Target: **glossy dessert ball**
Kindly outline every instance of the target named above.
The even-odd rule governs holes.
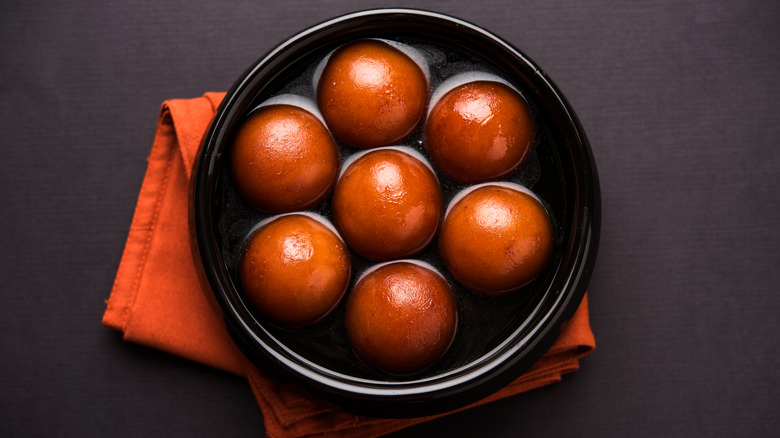
[[[348,337],[357,356],[369,363],[387,372],[398,374],[409,374],[423,370],[443,356],[454,338],[457,322],[457,304],[449,286],[442,276],[426,266],[402,261],[380,266],[360,279],[348,297],[345,320]]]
[[[535,136],[534,122],[528,105],[519,93],[503,83],[490,81],[474,81],[457,86],[445,94],[435,103],[427,118],[425,130],[426,149],[433,163],[458,182],[475,183],[500,178],[517,168],[529,155]]]
[[[347,243],[360,255],[374,261],[383,261],[409,256],[422,250],[432,239],[438,228],[443,208],[442,194],[437,178],[427,165],[411,154],[395,149],[378,149],[365,153],[348,166],[340,177],[334,190],[331,207],[333,220]]]
[[[243,251],[239,267],[239,277],[243,290],[250,302],[260,315],[277,325],[292,328],[308,326],[318,322],[328,315],[342,298],[350,281],[351,259],[345,244],[330,228],[312,217],[302,214],[290,214],[275,219],[264,225],[251,235]]]
[[[237,129],[229,152],[231,176],[238,192],[251,206],[260,211],[270,213],[281,213],[308,208],[318,203],[330,192],[338,174],[340,159],[335,141],[320,119],[302,108],[292,105],[280,104],[262,107],[252,112]]]
[[[358,148],[366,148],[396,144],[409,135],[421,120],[428,97],[428,80],[420,66],[402,51],[381,40],[361,40],[343,46],[332,53],[323,70],[317,85],[317,101],[321,112],[334,135],[349,145]]]
[[[548,214],[542,205],[535,197],[519,188],[488,184],[475,188],[460,199],[456,197],[443,222],[439,243],[440,254],[448,270],[462,285],[471,290],[491,295],[507,293],[518,289],[535,279],[549,263],[553,246],[553,231]]]

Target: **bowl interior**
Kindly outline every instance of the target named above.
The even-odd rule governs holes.
[[[539,358],[556,338],[560,324],[571,316],[583,295],[595,257],[599,219],[598,181],[590,149],[579,122],[560,92],[532,61],[496,36],[461,20],[430,12],[407,10],[380,10],[350,14],[313,27],[289,39],[250,67],[228,92],[204,140],[193,179],[193,215],[194,233],[206,277],[234,338],[251,359],[280,378],[289,379],[357,413],[386,416],[417,416],[448,410],[477,400],[512,380]],[[313,98],[315,92],[312,77],[323,58],[340,45],[361,38],[381,38],[408,44],[422,52],[428,61],[432,89],[448,77],[468,69],[499,75],[519,89],[529,104],[536,122],[537,136],[530,160],[503,180],[529,187],[542,201],[552,219],[555,240],[552,260],[543,274],[520,292],[500,297],[480,297],[460,287],[442,265],[435,241],[415,258],[436,266],[453,286],[460,312],[456,338],[443,359],[415,376],[391,376],[357,360],[347,341],[343,316],[345,299],[326,320],[312,327],[292,331],[275,327],[256,316],[241,292],[236,270],[241,250],[249,231],[268,216],[249,208],[235,192],[225,161],[232,132],[249,110],[269,98],[287,93]],[[465,187],[437,171],[446,203]],[[405,144],[425,154],[422,125]],[[353,281],[372,263],[353,253]],[[309,211],[330,218],[330,204],[328,199]],[[342,161],[357,151],[339,143]]]

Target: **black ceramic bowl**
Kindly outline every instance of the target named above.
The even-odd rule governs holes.
[[[492,393],[516,378],[544,354],[558,336],[560,325],[571,317],[581,300],[592,271],[597,248],[600,220],[600,196],[595,164],[585,134],[568,102],[544,72],[520,51],[498,37],[470,23],[441,14],[417,10],[385,9],[353,13],[319,24],[288,39],[249,68],[229,90],[204,138],[194,173],[191,206],[195,253],[202,265],[204,277],[236,343],[260,368],[282,380],[293,382],[349,411],[370,416],[409,417],[428,415],[462,407]],[[312,327],[292,331],[276,327],[257,317],[242,292],[236,271],[240,250],[249,231],[265,216],[249,208],[234,191],[226,160],[232,132],[248,111],[268,98],[285,92],[313,96],[312,75],[320,61],[331,51],[344,43],[363,38],[379,38],[401,42],[419,48],[429,62],[432,88],[453,73],[473,68],[500,76],[518,88],[530,104],[538,134],[530,160],[505,180],[526,186],[540,197],[552,218],[555,238],[551,263],[543,274],[519,293],[494,298],[478,296],[461,288],[445,273],[454,288],[459,309],[457,336],[445,356],[431,367],[413,376],[390,376],[359,361],[352,352],[345,334],[343,301],[327,319]],[[465,187],[438,173],[446,202]],[[416,257],[443,270],[435,243]],[[372,264],[353,253],[353,277],[358,275]],[[421,127],[406,144],[424,153]],[[330,212],[327,200],[311,211],[327,217]],[[342,159],[354,151],[340,144]]]

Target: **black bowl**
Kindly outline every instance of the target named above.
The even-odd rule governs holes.
[[[558,336],[560,325],[571,317],[583,297],[596,257],[600,222],[600,196],[596,168],[587,139],[574,112],[552,81],[524,54],[496,36],[468,22],[437,13],[404,9],[383,9],[353,13],[316,25],[286,40],[250,67],[229,90],[204,138],[193,175],[191,206],[194,249],[215,303],[236,343],[255,364],[276,378],[295,383],[346,410],[363,415],[387,417],[415,417],[443,412],[470,404],[494,392],[518,377],[545,353]],[[433,366],[414,376],[389,376],[359,361],[352,353],[343,327],[343,303],[324,321],[313,327],[292,331],[278,328],[257,317],[242,293],[235,269],[246,234],[265,216],[249,208],[234,191],[225,158],[233,130],[251,108],[272,96],[287,92],[312,96],[312,75],[318,63],[334,48],[359,38],[383,38],[416,46],[430,61],[432,87],[454,72],[474,68],[503,77],[519,89],[532,107],[538,134],[530,160],[506,179],[526,186],[540,197],[551,215],[555,237],[552,261],[544,273],[519,293],[493,298],[478,296],[458,287],[451,277],[459,307],[458,335],[446,355]],[[465,187],[439,173],[446,202]],[[441,268],[435,243],[416,258]],[[353,254],[355,277],[372,263]],[[407,144],[423,152],[422,128]],[[328,218],[329,200],[312,210]],[[342,158],[354,151],[340,144]]]

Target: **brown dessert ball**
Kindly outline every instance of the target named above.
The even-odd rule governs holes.
[[[537,277],[548,264],[553,249],[553,231],[547,212],[539,201],[531,195],[516,189],[497,185],[487,185],[476,188],[457,201],[446,214],[439,239],[439,250],[445,265],[459,283],[471,290],[487,294],[500,294],[517,290]]]
[[[251,235],[243,251],[239,267],[239,277],[244,292],[252,305],[263,317],[280,326],[293,328],[311,325],[318,322],[328,315],[343,297],[349,283],[351,270],[351,260],[346,246],[329,227],[309,216],[302,214],[292,214],[277,218],[264,225]]]
[[[290,212],[311,207],[323,199],[330,191],[338,174],[339,164],[339,153],[333,138],[319,118],[300,107],[284,104],[276,104],[259,108],[250,114],[236,130],[230,152],[231,175],[238,193],[255,209],[270,213]]]
[[[389,373],[406,374],[422,371],[442,357],[451,344],[455,334],[457,322],[457,305],[450,287],[440,274],[424,266],[402,261],[384,265],[365,275],[355,286],[348,297],[345,319],[347,333],[355,354],[365,361]]]
[[[474,81],[455,87],[435,103],[427,118],[425,130],[426,149],[432,161],[455,180],[466,183],[473,183],[496,179],[509,173],[518,167],[529,155],[535,136],[534,122],[529,107],[519,93],[503,83],[487,81]]]
[[[318,105],[328,125],[336,137],[353,147],[364,148],[392,145],[407,137],[420,122],[428,99],[428,81],[421,67],[402,51],[382,41],[376,40],[361,40],[343,46],[332,53],[327,62],[318,81],[317,92]]]
[[[333,220],[347,243],[360,255],[374,261],[383,261],[408,256],[422,250],[432,239],[438,228],[443,208],[442,194],[437,178],[428,166],[410,154],[394,149],[378,149],[366,153],[349,165],[339,179],[334,190],[331,207]]]

